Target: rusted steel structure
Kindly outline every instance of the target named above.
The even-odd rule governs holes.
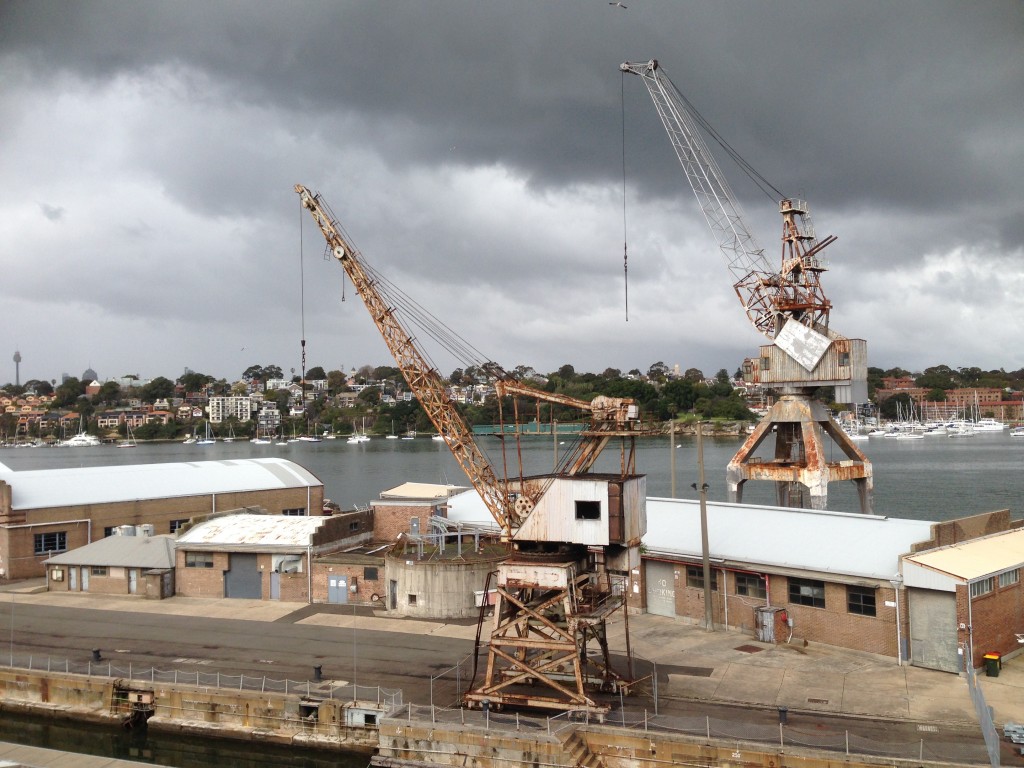
[[[463,698],[468,707],[518,706],[563,711],[585,711],[603,719],[609,708],[594,698],[594,688],[627,692],[633,684],[628,674],[614,670],[607,643],[606,622],[616,611],[624,610],[628,591],[623,585],[631,569],[639,568],[639,547],[646,528],[646,478],[634,473],[635,438],[644,433],[636,404],[632,399],[599,397],[589,403],[540,391],[515,381],[492,362],[481,365],[495,377],[500,395],[553,402],[590,412],[590,423],[555,474],[524,477],[521,461],[504,459],[506,470],[499,475],[448,396],[446,386],[404,323],[397,305],[400,298],[386,279],[369,267],[320,198],[299,184],[294,189],[320,228],[330,252],[345,271],[381,333],[408,385],[483,499],[509,548],[510,556],[494,573],[496,599],[493,624],[487,638],[487,665],[478,684],[475,676]],[[589,473],[612,437],[623,440],[622,472],[611,476]],[[478,645],[484,633],[484,606],[481,607]],[[518,466],[518,476],[508,472],[508,465]],[[589,652],[596,643],[598,654]]]
[[[854,403],[867,401],[865,341],[843,337],[829,328],[830,303],[819,280],[826,267],[819,254],[837,238],[833,236],[817,239],[806,202],[780,194],[779,211],[783,219],[781,266],[774,270],[746,226],[740,206],[702,136],[701,129],[715,135],[706,122],[666,76],[656,60],[643,63],[622,63],[620,71],[639,76],[648,90],[674,150],[735,281],[734,288],[752,325],[772,342],[761,349],[760,359],[744,361],[744,374],[746,379],[775,389],[783,395],[729,464],[727,472],[731,500],[740,502],[742,484],[750,479],[774,481],[780,504],[826,508],[828,481],[849,478],[857,483],[862,512],[871,512],[871,464],[812,395],[818,387],[835,387],[835,402]],[[826,433],[848,457],[835,466],[822,461]],[[774,461],[758,462],[751,453],[772,433],[776,445]],[[794,483],[807,490],[794,493]],[[743,164],[737,154],[729,149],[734,159]]]

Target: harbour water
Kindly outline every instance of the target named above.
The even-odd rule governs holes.
[[[342,439],[315,443],[295,442],[284,445],[259,445],[244,441],[206,445],[174,443],[142,444],[130,450],[111,445],[82,448],[11,448],[0,451],[0,462],[14,470],[272,457],[289,458],[310,470],[325,484],[325,495],[346,510],[365,505],[388,489],[408,481],[468,485],[465,476],[443,442],[424,437],[409,440],[377,438],[354,445]],[[922,520],[944,520],[1006,508],[1018,519],[1024,514],[1024,438],[1011,438],[1006,430],[1001,433],[980,433],[969,439],[930,437],[919,440],[897,440],[878,437],[857,443],[873,464],[875,514]],[[698,498],[691,486],[698,478],[696,438],[677,436],[673,443],[666,437],[640,439],[636,458],[637,471],[647,475],[649,496],[672,496],[674,466],[676,497]],[[570,447],[571,438],[537,437],[524,438],[521,453],[510,440],[503,461],[499,438],[481,437],[480,442],[501,477],[506,460],[513,475],[521,457],[527,473],[545,473]],[[725,467],[743,441],[740,437],[704,438],[705,479],[711,500],[726,501]],[[840,511],[860,511],[853,483],[832,483],[829,488],[829,508]],[[774,492],[768,484],[749,482],[744,491],[744,503],[774,504]],[[611,442],[595,468],[599,471],[617,471],[622,459],[615,443]],[[759,449],[762,456],[771,456],[771,447]],[[842,458],[837,448],[831,461]]]

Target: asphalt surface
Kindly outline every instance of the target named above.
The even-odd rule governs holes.
[[[364,607],[296,604],[271,601],[171,597],[165,600],[39,591],[38,581],[0,587],[0,623],[0,650],[7,639],[12,654],[36,653],[83,662],[97,647],[105,660],[135,665],[309,680],[316,664],[330,680],[403,689],[405,702],[453,707],[470,673],[475,623],[396,619]],[[738,736],[780,728],[794,740],[851,736],[867,745],[919,745],[926,759],[947,756],[969,762],[988,763],[965,677],[898,664],[893,658],[818,645],[759,644],[749,634],[720,630],[712,632],[668,618],[642,614],[628,619],[636,676],[651,677],[641,693],[623,700],[611,699],[611,721],[663,723],[665,727],[707,721],[709,729]],[[1024,657],[1005,661],[998,677],[978,677],[997,724],[1024,721]],[[626,646],[622,619],[610,627],[610,645],[619,652]],[[1019,750],[1003,741],[1002,765],[1024,765]]]

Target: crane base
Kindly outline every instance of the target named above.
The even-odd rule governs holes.
[[[857,487],[861,512],[868,514],[872,512],[873,477],[871,463],[833,419],[823,404],[806,394],[783,394],[759,424],[727,466],[727,482],[730,502],[742,503],[743,484],[753,479],[776,483],[777,501],[780,506],[809,507],[815,509],[826,509],[828,482],[843,480],[853,481]],[[770,434],[775,434],[775,457],[770,460],[760,460],[753,453]],[[822,433],[828,435],[847,458],[837,462],[827,462]]]

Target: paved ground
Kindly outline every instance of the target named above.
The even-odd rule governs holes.
[[[633,654],[657,665],[661,697],[774,709],[785,706],[791,714],[802,713],[852,717],[885,721],[976,725],[977,721],[964,677],[897,664],[895,659],[822,645],[771,645],[757,642],[748,634],[721,630],[713,632],[672,619],[650,615],[628,617]],[[177,597],[159,601],[129,597],[40,592],[37,584],[23,583],[7,589],[18,592],[16,601],[89,608],[264,621],[289,621],[300,624],[342,627],[472,640],[476,624],[387,618],[379,612],[345,606],[311,606],[270,601],[185,598]],[[1005,662],[998,677],[979,676],[980,684],[998,725],[1010,721],[1024,724],[1024,654]],[[621,621],[612,627],[611,647],[622,649],[624,633]]]

